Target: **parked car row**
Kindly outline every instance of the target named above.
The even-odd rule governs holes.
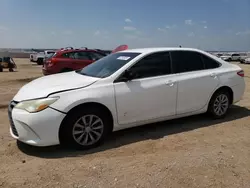
[[[47,146],[60,144],[74,148],[87,149],[95,147],[103,143],[110,134],[114,131],[156,122],[204,113],[209,113],[214,119],[225,117],[231,105],[241,100],[245,90],[244,71],[237,65],[229,63],[207,52],[195,49],[185,48],[145,48],[143,49],[136,49],[116,51],[106,56],[94,50],[59,50],[45,64],[45,73],[49,72],[49,67],[58,67],[56,72],[61,70],[59,63],[66,64],[69,58],[73,59],[75,67],[80,68],[78,61],[84,61],[84,68],[69,72],[41,77],[23,86],[14,97],[9,106],[8,111],[10,122],[10,133],[12,137],[30,145],[39,146]]]
[[[216,54],[216,56],[222,59],[222,60],[230,62],[233,61],[243,62],[245,59],[249,58],[248,54],[246,53],[229,53],[223,54],[220,53]]]

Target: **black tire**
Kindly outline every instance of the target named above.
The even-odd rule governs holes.
[[[37,63],[38,65],[42,65],[43,63],[43,58],[38,58]]]
[[[3,72],[3,69],[0,65],[0,72]]]
[[[216,119],[220,119],[225,117],[228,111],[231,104],[231,101],[229,92],[225,90],[220,90],[216,92],[215,92],[212,97],[209,103],[208,112],[212,117]],[[221,106],[221,113],[216,112],[217,109],[220,108]],[[220,97],[226,100],[224,101],[226,102],[222,102],[223,100],[220,101],[220,98]],[[220,106],[218,103],[219,100],[220,102]]]
[[[87,108],[79,108],[74,110],[69,113],[63,121],[60,128],[59,135],[60,144],[65,147],[70,148],[84,150],[94,148],[102,144],[111,131],[111,122],[108,117],[108,115],[104,112],[97,108],[92,108],[91,106]],[[80,127],[76,126],[76,123],[80,124],[84,124],[82,120],[79,120],[83,117],[87,117],[88,115],[92,115],[96,117],[100,118],[101,122],[96,123],[94,128],[98,128],[95,126],[100,126],[102,122],[103,123],[103,127],[102,132],[99,139],[98,139],[93,143],[88,144],[90,145],[82,144],[78,143],[76,140],[81,137],[79,135],[84,134],[82,133],[78,133],[76,137],[72,132],[78,128],[77,132],[85,130],[84,137],[83,135],[79,142],[84,141],[85,137],[86,138],[87,130],[87,126],[85,126],[81,129]],[[90,131],[91,135],[95,137],[95,138],[99,136]],[[92,121],[96,121],[98,119],[93,117]],[[96,131],[98,129],[92,129],[97,132],[100,130]],[[90,137],[90,135],[88,139],[89,141]],[[87,123],[87,118],[86,121]]]

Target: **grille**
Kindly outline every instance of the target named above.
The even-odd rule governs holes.
[[[13,121],[12,116],[12,111],[15,105],[17,105],[18,102],[14,101],[11,101],[8,108],[8,113],[10,124],[10,126],[14,135],[18,137],[19,136]]]

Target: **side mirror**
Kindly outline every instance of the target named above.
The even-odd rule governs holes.
[[[125,82],[133,80],[135,77],[136,79],[136,74],[129,70],[126,70],[123,75],[122,77],[122,81],[126,81]]]

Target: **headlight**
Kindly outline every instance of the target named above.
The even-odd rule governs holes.
[[[25,110],[31,113],[37,112],[41,111],[45,109],[58,100],[60,98],[43,98],[45,99],[41,99],[25,101],[18,103],[15,107],[15,108]]]

